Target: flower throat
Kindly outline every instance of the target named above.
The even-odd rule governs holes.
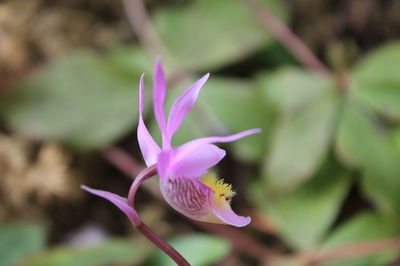
[[[228,201],[230,201],[232,197],[236,194],[232,187],[232,185],[230,184],[225,183],[223,179],[219,179],[214,173],[209,173],[202,176],[202,183],[208,187],[212,189],[215,194],[222,198],[224,198]]]

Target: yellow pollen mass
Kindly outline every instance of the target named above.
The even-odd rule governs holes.
[[[232,197],[236,194],[232,187],[232,185],[230,184],[225,183],[223,179],[219,179],[216,174],[211,173],[207,173],[209,174],[205,174],[202,178],[202,183],[213,190],[215,194],[222,198],[224,198],[228,201],[230,201]]]

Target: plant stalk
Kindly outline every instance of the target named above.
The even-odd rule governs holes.
[[[160,237],[156,234],[148,227],[145,225],[135,211],[135,217],[130,218],[131,224],[136,228],[145,236],[165,253],[180,266],[186,266],[190,265],[186,259],[177,251],[170,245]],[[144,181],[157,174],[157,165],[153,165],[147,168],[146,168],[138,174],[131,186],[128,195],[128,203],[134,210],[134,201],[136,193],[139,187]]]

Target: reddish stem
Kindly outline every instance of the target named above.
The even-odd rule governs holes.
[[[134,209],[134,201],[136,193],[139,187],[144,181],[157,174],[157,169],[156,165],[153,165],[149,167],[140,172],[134,180],[134,181],[131,186],[128,195],[128,202]]]
[[[185,266],[190,265],[188,261],[170,245],[161,238],[143,223],[139,224],[141,225],[135,227],[152,242],[164,252],[173,260],[177,263],[177,265]]]
[[[149,16],[146,10],[143,0],[122,0],[123,6],[129,22],[133,30],[136,34],[141,44],[143,44],[144,48],[148,49],[151,54],[155,55],[161,53],[165,56],[170,57],[167,50],[154,29]]]
[[[137,176],[131,186],[128,196],[128,202],[132,209],[127,215],[132,225],[140,231],[145,236],[165,253],[173,260],[179,265],[184,265],[182,266],[190,265],[185,258],[170,245],[146,226],[142,221],[134,208],[134,200],[136,192],[140,185],[147,179],[157,174],[157,169],[155,164],[141,171]],[[137,165],[133,159],[129,157],[129,155],[125,153],[120,149],[111,147],[104,152],[103,151],[103,155],[107,160],[113,164],[123,172],[129,176],[131,176],[131,173],[137,170]],[[81,187],[90,192],[89,188],[85,189],[85,185]]]
[[[170,245],[161,238],[146,226],[139,218],[140,223],[136,223],[131,220],[132,224],[141,232],[152,242],[164,252],[179,265],[190,265],[185,258]],[[139,187],[145,180],[150,178],[157,174],[157,168],[155,164],[141,171],[135,179],[130,189],[128,196],[128,201],[134,210],[134,200],[136,192]]]

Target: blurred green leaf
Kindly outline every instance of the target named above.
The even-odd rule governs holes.
[[[286,259],[280,259],[274,260],[271,262],[269,262],[263,265],[267,266],[309,266],[303,263],[302,263],[295,259],[288,258]]]
[[[95,247],[87,248],[81,248],[61,247],[50,250],[34,258],[26,260],[22,265],[27,266],[51,266],[55,265],[60,266],[81,266],[104,265],[130,265],[134,264],[137,265],[145,260],[153,250],[153,246],[149,243],[136,240],[136,241],[120,239],[116,240],[110,240]]]
[[[225,240],[218,237],[204,234],[190,234],[178,237],[171,239],[168,243],[172,245],[175,249],[183,255],[191,265],[196,266],[204,266],[213,265],[222,259],[227,255],[231,248],[229,242]],[[161,251],[157,251],[152,258],[145,264],[149,266],[154,265],[172,266],[177,265],[170,258]]]
[[[1,114],[12,128],[26,135],[40,139],[49,139],[63,142],[77,148],[84,149],[100,148],[109,144],[128,132],[133,126],[137,117],[137,86],[140,74],[148,69],[148,65],[144,64],[143,55],[136,50],[124,49],[106,57],[102,57],[88,51],[81,51],[62,58],[41,69],[22,82],[7,95],[1,99]],[[122,60],[124,54],[133,62],[138,59],[136,67]]]
[[[274,42],[269,45],[265,47],[255,54],[249,59],[258,69],[262,67],[266,69],[276,69],[280,67],[287,66],[297,67],[301,66],[298,61],[293,55],[290,51],[288,51],[286,47],[279,42]]]
[[[239,60],[253,53],[258,49],[272,40],[271,34],[261,26],[257,19],[244,4],[239,1],[223,0],[216,1],[212,0],[197,0],[183,6],[167,7],[157,10],[154,15],[154,23],[156,28],[168,50],[179,66],[183,66],[186,69],[198,70],[201,69],[214,69]],[[280,1],[272,0],[262,0],[262,3],[280,18],[286,20],[287,14],[285,7]]]
[[[273,72],[263,73],[258,76],[258,84],[261,88],[264,96],[266,100],[276,107],[276,109],[283,113],[294,112],[327,96],[327,95],[331,95],[335,88],[331,79],[327,76],[319,74],[315,74],[298,68],[290,67],[284,67],[286,68],[281,68]]]
[[[332,167],[327,167],[317,175],[318,176],[307,182],[292,192],[281,195],[278,197],[264,196],[265,200],[258,201],[259,208],[277,225],[279,233],[288,243],[291,246],[297,250],[307,250],[316,248],[335,219],[340,209],[342,203],[347,193],[351,180],[348,174],[337,171],[337,169]]]
[[[322,162],[327,152],[331,139],[337,104],[333,99],[328,99],[310,106],[301,112],[285,117],[278,123],[274,138],[272,140],[272,147],[267,161],[266,178],[271,191],[280,191],[290,189],[298,185],[305,180],[311,178]]]
[[[326,249],[341,246],[345,244],[352,244],[375,240],[382,239],[396,235],[399,231],[399,225],[397,221],[390,218],[374,212],[370,211],[358,214],[345,223],[340,226],[330,234],[322,243],[322,247]]]
[[[388,238],[390,238],[399,233],[399,227],[398,222],[392,219],[373,212],[365,212],[360,214],[359,214],[346,223],[342,225],[329,235],[322,245],[322,249],[328,250],[333,248],[347,245]],[[386,251],[379,254],[360,258],[342,260],[335,262],[325,263],[320,265],[327,266],[358,266],[366,266],[387,265],[391,259],[393,259],[396,253],[392,251]]]
[[[17,223],[0,224],[0,264],[5,266],[10,265],[14,265],[22,259],[28,256],[30,256],[40,251],[45,248],[45,241],[46,235],[44,229],[40,224],[33,223],[29,223],[15,222]]]
[[[349,103],[343,113],[336,141],[336,150],[339,157],[348,165],[362,170],[364,174],[362,181],[365,193],[376,202],[381,209],[394,215],[400,211],[400,181],[400,164],[399,166],[400,156],[399,152],[395,147],[388,136],[383,127],[378,124],[373,112],[354,103]]]
[[[271,145],[271,149],[266,160],[264,174],[271,192],[277,192],[291,189],[312,177],[320,165],[328,149],[334,127],[339,102],[333,84],[327,77],[309,73],[301,70],[289,69],[284,69],[269,75],[260,77],[260,84],[268,101],[275,105],[280,113]]]
[[[352,74],[353,83],[352,88],[357,95],[377,110],[385,114],[395,118],[400,119],[400,63],[400,42],[392,42],[381,47],[375,50],[371,53],[358,65],[356,67]]]
[[[260,94],[250,83],[244,80],[221,78],[211,78],[202,92],[199,102],[212,119],[221,129],[221,134],[226,135],[252,128],[261,128],[263,132],[233,143],[234,150],[239,158],[245,161],[253,161],[261,159],[265,152],[267,144],[267,136],[271,130],[273,120],[271,111],[267,107]]]
[[[393,129],[390,132],[390,137],[389,137],[391,142],[393,143],[397,150],[400,150],[400,127],[397,127]]]
[[[150,56],[141,48],[137,46],[117,46],[104,56],[104,60],[108,65],[109,68],[111,68],[120,75],[124,75],[131,80],[131,84],[134,89],[138,89],[139,80],[137,79],[142,73],[146,73],[151,79],[150,75],[153,71],[154,63],[154,59]],[[164,69],[167,66],[163,63]]]

